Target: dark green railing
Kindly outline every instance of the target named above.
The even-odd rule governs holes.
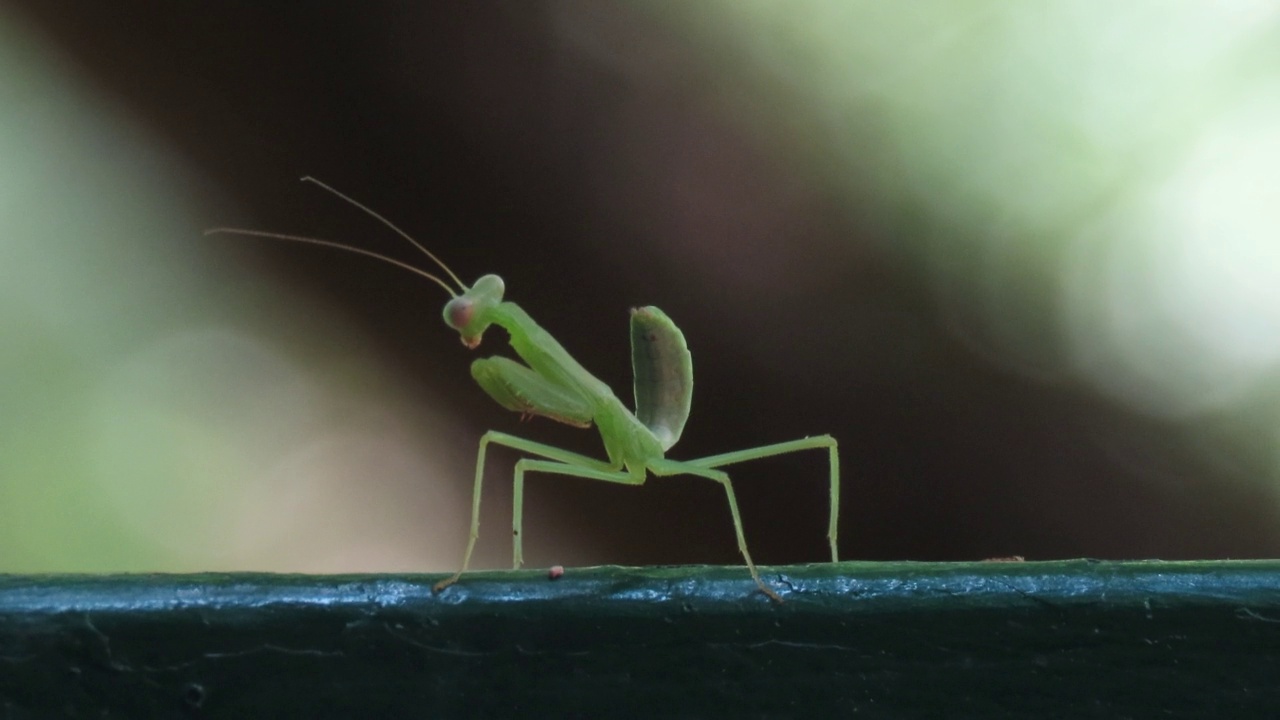
[[[849,563],[760,569],[787,601],[779,606],[757,591],[743,568],[571,568],[556,581],[543,572],[477,573],[436,596],[429,587],[440,576],[154,575],[104,576],[0,576],[0,718],[355,717],[887,717],[976,718],[1013,717],[1280,717],[1280,562],[1110,562],[1068,561],[1040,563]]]

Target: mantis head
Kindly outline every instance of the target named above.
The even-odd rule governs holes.
[[[456,296],[445,305],[443,312],[444,321],[447,325],[460,333],[462,343],[470,349],[476,348],[481,342],[483,333],[493,321],[493,311],[502,301],[505,287],[502,279],[493,273],[480,278],[460,295]]]

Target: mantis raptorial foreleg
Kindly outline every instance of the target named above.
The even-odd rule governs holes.
[[[668,460],[664,454],[678,441],[690,412],[693,382],[691,358],[683,334],[669,317],[656,307],[633,308],[630,318],[635,401],[634,411],[626,407],[603,382],[593,376],[519,306],[503,299],[505,287],[501,277],[486,274],[469,287],[432,253],[386,219],[351,198],[311,178],[303,178],[322,187],[377,219],[416,247],[445,271],[448,280],[382,254],[325,240],[258,231],[223,228],[207,231],[272,238],[333,248],[377,259],[414,273],[436,283],[452,297],[443,310],[444,322],[458,333],[463,344],[472,350],[480,345],[485,330],[496,324],[508,333],[511,347],[525,364],[501,357],[481,359],[472,364],[472,377],[500,405],[523,416],[540,416],[578,427],[597,426],[610,461],[605,461],[494,431],[484,434],[478,450],[469,535],[460,570],[434,587],[438,592],[452,584],[468,569],[478,536],[482,484],[487,448],[493,442],[537,457],[520,459],[515,465],[513,515],[513,561],[517,568],[522,562],[522,526],[524,474],[532,471],[632,485],[643,484],[648,473],[660,476],[691,475],[719,482],[726,491],[739,548],[753,579],[771,599],[782,601],[761,579],[749,553],[732,484],[722,466],[805,450],[829,450],[830,498],[828,537],[832,561],[838,561],[839,461],[836,441],[828,434],[685,461]]]

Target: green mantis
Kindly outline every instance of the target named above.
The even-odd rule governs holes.
[[[630,411],[608,386],[586,370],[520,306],[505,300],[503,279],[488,273],[469,287],[427,249],[376,212],[319,181],[303,177],[360,209],[402,236],[443,269],[453,284],[411,265],[363,249],[312,238],[227,228],[206,231],[266,237],[330,247],[382,260],[432,280],[452,296],[443,309],[443,319],[469,350],[477,348],[491,325],[505,329],[512,348],[524,364],[502,356],[476,359],[470,368],[474,380],[501,406],[525,416],[540,416],[581,428],[597,427],[605,448],[606,461],[498,431],[487,431],[480,440],[475,473],[469,537],[459,570],[433,587],[437,593],[455,583],[467,571],[479,535],[481,494],[488,448],[495,444],[526,454],[514,464],[513,557],[515,569],[523,565],[522,524],[525,475],[532,473],[567,476],[635,486],[644,484],[649,475],[660,477],[687,475],[715,482],[724,488],[739,549],[749,572],[763,594],[780,603],[781,597],[763,581],[749,553],[733,486],[723,467],[752,460],[809,450],[825,450],[829,453],[830,506],[827,536],[833,563],[838,560],[839,463],[837,443],[830,435],[821,435],[690,460],[670,460],[665,454],[679,440],[690,411],[693,384],[691,358],[681,330],[656,306],[631,310],[631,333],[635,412]]]

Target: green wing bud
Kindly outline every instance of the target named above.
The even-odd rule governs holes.
[[[666,315],[656,307],[649,306],[631,310],[631,331],[633,371],[637,418],[652,432],[666,451],[678,441],[690,413],[693,382],[691,356],[682,333]]]

